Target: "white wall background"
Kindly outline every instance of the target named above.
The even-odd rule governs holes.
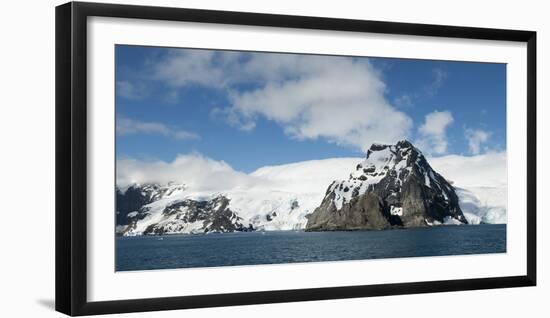
[[[0,102],[2,113],[0,117],[0,259],[0,317],[63,317],[53,310],[54,296],[54,7],[64,1],[28,1],[10,1],[3,5],[0,15],[2,46],[0,50]],[[550,277],[544,267],[548,264],[550,236],[543,226],[550,219],[545,213],[543,201],[548,192],[543,180],[550,178],[550,169],[542,163],[550,154],[550,145],[543,140],[550,137],[550,126],[544,124],[549,118],[550,93],[544,89],[550,82],[550,71],[546,57],[550,56],[550,23],[544,1],[481,1],[477,0],[445,1],[432,0],[368,1],[341,0],[328,2],[297,0],[266,0],[262,1],[242,0],[207,0],[113,1],[118,3],[149,4],[197,8],[365,19],[484,27],[534,30],[538,32],[538,207],[538,254],[539,278],[537,287],[342,300],[250,306],[120,315],[115,317],[208,317],[213,316],[236,317],[291,317],[303,315],[321,317],[331,317],[344,315],[377,316],[422,315],[426,317],[444,317],[485,316],[504,317],[525,315],[542,317],[550,314],[547,302],[550,291]]]

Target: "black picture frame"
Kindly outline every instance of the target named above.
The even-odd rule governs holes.
[[[56,180],[56,291],[55,302],[56,310],[69,315],[84,315],[163,310],[331,299],[499,288],[536,285],[536,32],[512,30],[358,20],[204,10],[161,7],[72,2],[56,7]],[[527,46],[527,191],[526,217],[527,221],[527,275],[521,276],[452,280],[340,287],[285,290],[141,299],[91,302],[87,301],[87,117],[87,37],[87,18],[92,16],[244,25],[389,34],[525,42]]]

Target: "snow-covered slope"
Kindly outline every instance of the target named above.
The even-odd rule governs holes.
[[[209,202],[221,196],[230,200],[227,209],[237,215],[231,224],[242,224],[244,229],[251,225],[257,230],[280,230],[303,229],[307,222],[306,215],[312,212],[322,202],[329,184],[334,180],[341,180],[349,178],[349,172],[365,159],[364,158],[338,158],[307,161],[283,165],[263,167],[249,174],[228,172],[222,176],[226,179],[237,174],[239,183],[222,180],[223,186],[216,189],[207,189],[185,182],[162,185],[149,182],[131,185],[125,184],[120,186],[119,197],[117,194],[117,208],[125,207],[124,211],[118,211],[117,220],[117,230],[121,233],[128,229],[128,224],[134,221],[135,225],[127,234],[142,234],[152,225],[164,222],[181,233],[204,232],[208,225],[200,217],[194,220],[195,225],[182,226],[175,224],[181,221],[181,217],[190,212],[182,210],[179,221],[174,223],[178,214],[172,214],[168,217],[162,212],[172,204],[188,200]],[[504,153],[499,153],[474,157],[454,156],[428,158],[432,167],[447,179],[452,181],[460,200],[460,205],[469,223],[474,224],[481,222],[494,223],[506,223],[506,157]],[[134,202],[139,199],[143,191],[143,205],[139,208],[124,203],[124,194],[133,194],[126,199]],[[162,165],[162,170],[170,171],[170,166]],[[193,162],[185,161],[185,168]],[[226,189],[226,183],[231,185]]]
[[[456,188],[456,192],[460,199],[460,205],[466,218],[470,224],[490,223],[491,224],[503,224],[507,223],[507,215],[506,202],[507,192],[505,187],[469,187],[467,188]]]
[[[442,173],[448,180],[452,181],[460,200],[460,205],[466,218],[470,224],[488,223],[505,224],[507,221],[507,161],[505,152],[498,152],[469,157],[453,155],[434,158],[429,159],[432,167]]]
[[[345,178],[349,173],[350,167],[354,167],[363,158],[333,158],[321,160],[313,160],[275,166],[268,166],[260,168],[252,173],[251,176],[268,180],[276,184],[277,188],[291,192],[298,193],[310,192],[317,193],[324,193],[326,189],[322,188],[324,184],[329,184],[334,180],[341,178]],[[321,189],[318,188],[321,184]]]

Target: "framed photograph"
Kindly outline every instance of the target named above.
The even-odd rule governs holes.
[[[71,2],[56,8],[56,310],[71,315],[84,315],[452,291],[536,285],[536,32],[524,31],[188,9]]]

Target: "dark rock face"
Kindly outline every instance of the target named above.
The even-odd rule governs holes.
[[[254,229],[241,223],[242,219],[228,208],[229,203],[229,199],[223,196],[219,196],[211,200],[203,201],[198,201],[189,199],[173,203],[165,207],[162,213],[166,218],[166,220],[149,226],[143,233],[144,235],[174,233],[185,232],[185,227],[194,224],[196,232],[204,233],[213,232],[224,232],[247,231]]]
[[[183,189],[183,185],[176,186],[170,185],[166,186],[162,186],[155,184],[148,184],[138,185],[136,184],[129,187],[124,191],[116,187],[116,225],[130,225],[135,217],[128,217],[128,214],[139,210],[144,206],[174,192],[174,191]]]
[[[354,199],[353,204],[346,204],[339,210],[335,212],[334,205],[331,200],[323,200],[321,206],[314,211],[308,218],[306,230],[313,231],[353,230],[370,229],[382,229],[389,228],[391,225],[387,218],[383,215],[379,200],[373,193],[367,193],[364,195],[359,196]]]
[[[394,145],[385,145],[375,144],[371,146],[364,161],[356,166],[355,171],[351,173],[348,180],[336,181],[330,185],[321,204],[308,218],[306,230],[311,231],[334,230],[383,229],[393,227],[415,227],[436,225],[444,223],[467,223],[458,203],[458,198],[451,184],[435,171],[431,167],[420,151],[407,141],[401,141]]]
[[[254,230],[253,226],[243,224],[242,219],[229,208],[230,199],[222,195],[208,199],[202,200],[187,199],[170,201],[170,196],[178,191],[182,191],[186,188],[182,185],[171,184],[164,186],[153,184],[133,185],[125,190],[116,189],[117,201],[117,235],[135,235],[138,221],[151,217],[153,212],[158,211],[158,207],[153,207],[156,201],[168,198],[169,203],[162,208],[161,217],[156,221],[145,228],[138,231],[137,235],[156,235],[182,233],[198,233],[221,232],[250,231]]]

